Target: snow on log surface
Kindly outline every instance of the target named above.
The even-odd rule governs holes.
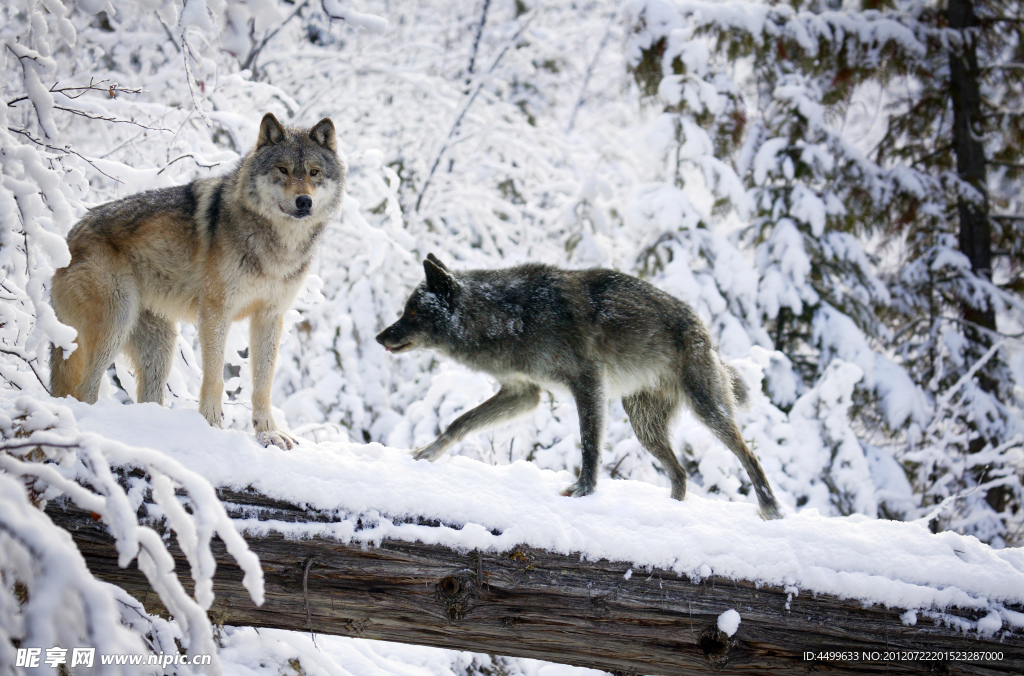
[[[634,481],[603,480],[594,496],[573,500],[557,494],[572,478],[522,462],[496,467],[456,456],[432,464],[411,459],[406,452],[377,445],[306,442],[291,452],[261,448],[249,433],[211,430],[198,414],[150,406],[145,417],[117,403],[71,404],[81,431],[102,431],[127,443],[157,448],[213,482],[265,570],[267,603],[256,609],[238,582],[239,574],[221,551],[215,585],[214,619],[228,624],[278,627],[525,656],[631,673],[698,673],[712,666],[726,673],[753,673],[786,660],[814,668],[868,672],[1021,673],[1024,660],[1024,550],[995,550],[973,538],[950,533],[931,534],[924,525],[858,518],[826,518],[812,510],[790,511],[782,521],[761,522],[755,506],[691,497],[680,503],[670,499],[666,488]],[[106,546],[101,526],[69,511],[56,517],[70,527],[96,575],[117,581],[150,605],[142,578],[116,568],[116,554]],[[856,653],[861,659],[837,662],[803,661],[804,652]],[[731,638],[717,629],[718,617],[734,608],[742,620]],[[943,651],[943,660],[905,660],[902,651]],[[974,652],[1001,652],[1001,660],[971,660]]]

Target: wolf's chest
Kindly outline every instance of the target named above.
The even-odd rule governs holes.
[[[253,307],[260,306],[283,306],[291,304],[305,280],[306,274],[297,266],[290,270],[263,270],[258,273],[246,273],[234,275],[228,282],[227,304],[232,308],[232,314],[248,315]]]

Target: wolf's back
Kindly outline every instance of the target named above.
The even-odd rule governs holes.
[[[185,185],[146,191],[105,203],[91,209],[72,230],[69,237],[80,231],[87,229],[111,235],[118,234],[130,235],[142,222],[155,217],[168,217],[186,219],[194,218],[197,206],[197,198],[193,182]]]

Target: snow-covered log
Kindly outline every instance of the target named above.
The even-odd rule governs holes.
[[[1020,673],[1024,668],[1024,635],[1018,630],[984,632],[986,611],[950,606],[941,612],[906,611],[880,605],[709,575],[697,581],[672,571],[519,546],[506,551],[457,550],[445,545],[386,538],[376,544],[349,537],[343,541],[322,534],[297,540],[273,528],[254,535],[253,521],[296,524],[337,521],[328,514],[299,507],[252,492],[222,491],[227,511],[248,525],[248,545],[261,559],[265,575],[266,603],[256,608],[241,583],[241,572],[221,545],[214,545],[219,567],[214,583],[216,599],[209,612],[214,622],[388,640],[535,658],[629,674],[748,674],[780,669],[837,673]],[[104,527],[85,512],[51,502],[49,516],[70,531],[95,576],[126,588],[153,612],[166,612],[142,575],[135,570],[118,568],[117,554]],[[442,542],[445,525],[423,518],[416,523],[419,533],[436,529]],[[1001,613],[1018,613],[1024,609],[1003,607]],[[979,562],[977,576],[989,574]],[[731,536],[722,532],[723,547]],[[837,522],[837,528],[856,526]]]

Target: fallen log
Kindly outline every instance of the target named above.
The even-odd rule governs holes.
[[[814,596],[713,576],[696,581],[662,569],[634,570],[627,564],[518,547],[506,552],[457,551],[444,546],[392,540],[371,547],[322,537],[291,540],[274,531],[245,538],[262,563],[266,582],[266,603],[256,608],[241,584],[242,575],[218,540],[213,544],[218,563],[211,617],[217,624],[264,627],[384,640],[539,659],[626,674],[756,674],[772,671],[853,674],[1019,674],[1024,672],[1024,635],[1004,631],[985,638],[954,627],[956,617],[978,620],[978,611],[959,609],[920,613],[915,625],[903,623],[899,610],[821,595]],[[55,522],[70,531],[94,575],[126,589],[154,613],[166,612],[139,570],[118,568],[112,537],[89,514],[55,501],[46,509]],[[332,518],[252,493],[219,492],[232,516],[284,522],[328,521]],[[731,636],[718,628],[719,616],[732,608],[740,614],[740,624]],[[172,541],[180,577],[190,589],[186,562]]]

